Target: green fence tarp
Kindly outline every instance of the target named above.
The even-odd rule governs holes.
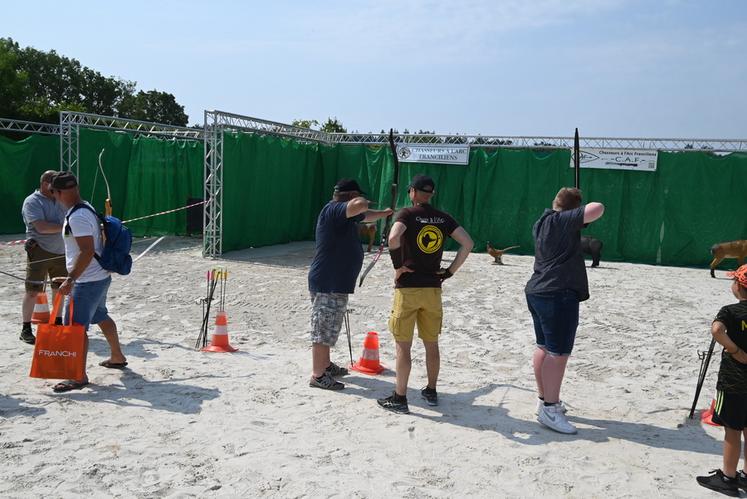
[[[246,134],[232,134],[226,133],[224,137],[223,160],[223,251],[282,243],[291,241],[313,239],[315,223],[323,183],[320,164],[319,146],[303,144],[290,140]]]
[[[705,266],[712,260],[708,249],[715,243],[747,238],[747,153],[719,155],[702,150],[674,153],[660,152],[656,172],[582,169],[581,181],[585,199],[604,202],[606,214],[583,232],[604,241],[603,259],[668,265]],[[318,210],[330,199],[335,181],[342,177],[355,177],[379,209],[389,207],[393,165],[388,146],[340,145],[328,146],[253,134],[226,133],[224,147],[223,198],[223,251],[312,239]],[[573,183],[569,150],[471,149],[468,166],[401,163],[397,207],[409,206],[406,185],[416,172],[432,175],[437,185],[433,204],[453,215],[474,238],[477,251],[484,251],[487,240],[497,247],[520,245],[516,253],[533,254],[532,226],[561,186]],[[102,176],[96,172],[99,152],[104,148],[103,165],[110,184],[115,216],[128,219],[186,205],[188,198],[202,198],[203,151],[201,142],[137,138],[123,132],[80,129],[80,179],[82,195],[101,210],[107,194]],[[59,139],[54,136],[33,135],[19,142],[0,137],[0,167],[3,216],[0,233],[22,233],[20,210],[23,199],[37,187],[40,173],[59,166]],[[185,234],[185,211],[130,224],[135,235]],[[734,268],[733,259],[721,265]]]
[[[114,216],[126,220],[186,206],[189,198],[203,198],[203,146],[202,142],[182,140],[177,141],[144,137],[133,138],[129,133],[98,130],[80,129],[79,153],[80,189],[83,198],[92,202],[96,209],[103,212],[107,192],[103,177],[98,168],[98,157],[103,148],[102,166],[110,187]],[[134,236],[142,236],[170,234],[181,235],[186,234],[186,209],[177,212],[127,224]]]
[[[133,141],[128,164],[126,185],[127,189],[124,201],[124,210],[128,218],[135,218],[176,208],[186,206],[190,198],[203,198],[203,144],[193,141],[167,141],[150,138],[138,138]],[[129,223],[128,227],[137,235],[159,235],[174,234],[181,235],[186,233],[187,210],[182,210],[174,213]]]
[[[0,203],[0,234],[15,234],[25,232],[25,226],[22,219],[21,210],[24,199],[35,190],[39,188],[41,174],[47,170],[59,170],[60,141],[58,136],[35,134],[29,136],[22,140],[15,141],[0,135]]]
[[[606,215],[583,232],[604,242],[603,260],[694,266],[706,266],[711,260],[709,249],[714,243],[747,238],[747,196],[747,155],[738,153],[722,156],[706,152],[697,151],[677,153],[660,153],[657,172],[592,169],[582,169],[581,180],[585,200],[605,203]],[[320,208],[329,200],[334,182],[341,177],[355,177],[379,209],[389,206],[393,165],[387,146],[345,145],[324,146],[248,134],[227,135],[224,156],[224,251],[313,238],[314,222]],[[477,251],[484,251],[488,240],[496,247],[520,245],[516,253],[533,254],[531,228],[561,186],[572,186],[574,172],[570,167],[570,150],[557,150],[472,148],[468,166],[401,163],[397,207],[409,206],[406,185],[416,172],[431,175],[437,184],[433,205],[452,214],[472,236]],[[455,249],[453,241],[446,248]],[[734,261],[723,265],[734,267]]]

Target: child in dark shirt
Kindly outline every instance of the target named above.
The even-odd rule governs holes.
[[[717,393],[713,417],[713,421],[723,426],[725,431],[723,451],[723,469],[712,471],[710,475],[697,477],[698,483],[707,488],[732,496],[738,496],[740,488],[747,490],[747,419],[747,351],[747,285],[747,263],[728,276],[735,278],[730,289],[739,302],[721,308],[714,321],[711,329],[714,339],[724,347],[718,374]],[[745,438],[744,463],[743,469],[737,472],[743,434]]]

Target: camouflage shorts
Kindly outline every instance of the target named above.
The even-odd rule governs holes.
[[[311,292],[312,311],[311,320],[311,342],[330,346],[334,346],[338,338],[342,325],[344,315],[347,308],[348,294],[342,293],[319,293]]]

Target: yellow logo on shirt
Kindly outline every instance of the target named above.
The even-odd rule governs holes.
[[[417,243],[419,248],[423,253],[430,254],[437,252],[442,247],[443,241],[443,234],[438,227],[431,225],[425,225],[420,231],[417,236]]]
[[[743,331],[747,331],[747,321],[743,320],[741,322],[741,330]]]

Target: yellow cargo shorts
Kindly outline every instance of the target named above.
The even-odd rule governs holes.
[[[388,325],[390,330],[396,341],[405,342],[412,342],[415,326],[417,323],[418,335],[421,340],[429,342],[436,342],[441,331],[443,313],[441,297],[441,288],[397,288],[395,291],[393,305]]]

